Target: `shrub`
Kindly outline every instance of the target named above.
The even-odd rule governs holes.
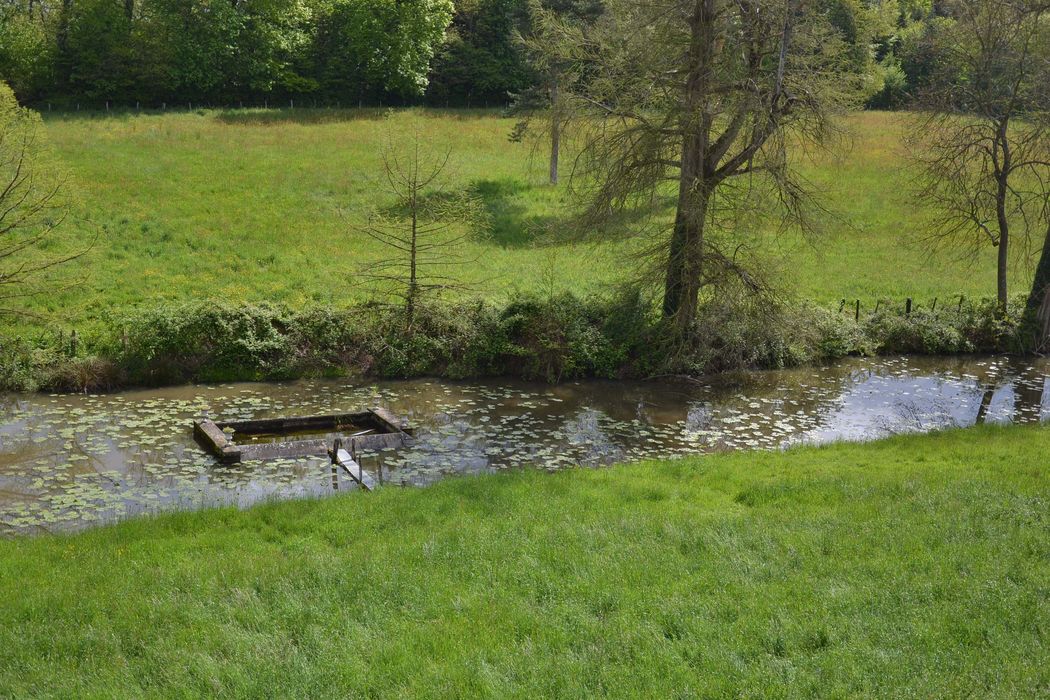
[[[992,301],[937,311],[916,309],[909,317],[896,310],[867,315],[857,322],[852,314],[726,289],[706,300],[696,318],[697,341],[687,348],[670,348],[654,303],[633,287],[606,297],[518,296],[502,307],[479,301],[421,304],[410,326],[400,308],[371,304],[342,309],[321,306],[299,311],[272,304],[233,305],[213,302],[166,306],[109,317],[99,335],[80,345],[77,358],[53,338],[36,340],[8,339],[0,343],[0,385],[7,390],[29,391],[34,389],[95,390],[126,384],[151,385],[200,381],[264,380],[357,373],[385,377],[442,376],[456,378],[501,375],[552,381],[586,377],[641,378],[662,374],[698,374],[754,368],[780,368],[856,355],[883,353],[941,354],[1011,350],[1018,331],[1017,315],[999,316]]]

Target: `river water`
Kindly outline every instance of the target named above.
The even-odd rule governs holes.
[[[193,440],[191,421],[202,416],[226,420],[355,411],[377,405],[389,408],[416,427],[416,443],[400,451],[364,456],[365,467],[382,471],[386,485],[425,485],[448,475],[484,473],[519,467],[555,469],[740,449],[773,449],[800,443],[871,439],[893,434],[988,422],[1029,422],[1050,419],[1050,394],[1046,387],[1050,361],[997,357],[925,358],[850,359],[830,366],[723,376],[706,382],[680,381],[638,382],[586,381],[551,386],[503,380],[459,382],[432,380],[361,382],[330,380],[178,387],[100,395],[6,395],[0,408],[0,535],[68,530],[162,510],[229,504],[245,506],[262,500],[326,496],[353,487],[344,479],[334,481],[327,458],[307,458],[220,465]]]

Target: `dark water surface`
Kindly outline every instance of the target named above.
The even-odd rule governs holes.
[[[685,455],[740,448],[769,449],[799,443],[871,439],[891,434],[986,422],[1037,421],[1050,418],[1050,398],[1046,386],[1050,362],[998,357],[890,358],[848,360],[828,367],[751,373],[705,382],[582,382],[551,386],[500,380],[462,383],[428,380],[358,383],[322,380],[283,383],[180,387],[105,395],[6,395],[0,411],[0,535],[66,530],[146,512],[222,504],[247,505],[264,499],[320,496],[335,492],[330,466],[323,457],[220,465],[192,439],[191,420],[203,416],[224,420],[353,411],[380,404],[407,418],[418,431],[414,447],[365,458],[367,468],[382,464],[386,484],[423,485],[450,474],[473,474],[525,466],[549,469]],[[339,489],[352,486],[341,479]]]

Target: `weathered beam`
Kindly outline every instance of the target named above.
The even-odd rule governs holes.
[[[376,481],[374,477],[360,466],[345,449],[340,448],[335,453],[333,457],[333,461],[344,469],[351,477],[356,482],[366,491],[370,491],[374,489],[376,485]]]
[[[406,422],[388,409],[381,407],[374,407],[370,411],[382,425],[389,429],[387,430],[394,433],[403,432],[410,435],[411,431]]]
[[[277,433],[311,429],[335,428],[341,426],[359,425],[363,428],[369,428],[376,418],[370,411],[353,413],[264,419],[220,422],[216,424],[220,428],[232,428],[237,432],[246,434],[267,433]]]
[[[302,440],[282,442],[260,443],[241,446],[241,461],[250,460],[281,459],[303,457],[325,457],[328,453],[326,442],[320,438],[315,440]]]
[[[230,440],[217,424],[207,418],[199,421],[194,421],[194,432],[196,437],[214,454],[224,463],[234,463],[241,461],[241,449]]]

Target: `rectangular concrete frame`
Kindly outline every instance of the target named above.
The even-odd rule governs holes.
[[[412,430],[398,417],[387,409],[374,408],[363,412],[255,420],[214,422],[208,419],[194,421],[194,433],[198,440],[223,463],[231,464],[246,460],[260,460],[312,456],[327,456],[330,448],[323,439],[295,440],[248,445],[239,445],[229,439],[223,429],[232,428],[234,433],[251,434],[265,433],[276,434],[287,431],[318,430],[334,429],[347,424],[376,429],[376,433],[352,438],[357,450],[396,449],[410,443]]]

